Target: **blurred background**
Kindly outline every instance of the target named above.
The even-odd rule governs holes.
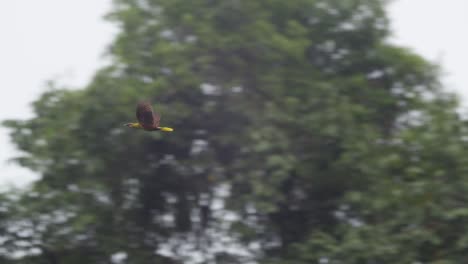
[[[24,1],[0,2],[0,72],[0,115],[1,167],[0,190],[0,259],[2,263],[389,263],[464,263],[468,256],[466,194],[468,190],[468,126],[465,116],[468,97],[466,68],[468,39],[462,32],[468,22],[466,1],[418,0],[300,0],[294,1],[258,0],[192,1],[174,0]],[[152,133],[127,129],[121,124],[135,120],[135,105],[141,99],[150,100],[162,115],[162,125],[176,128],[174,133]]]

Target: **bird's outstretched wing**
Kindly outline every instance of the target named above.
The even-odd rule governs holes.
[[[137,106],[136,113],[136,115],[137,119],[143,128],[147,128],[149,129],[159,127],[160,119],[160,118],[159,114],[155,113],[152,108],[151,104],[148,102],[139,102]]]

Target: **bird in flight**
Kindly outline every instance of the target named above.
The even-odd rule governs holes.
[[[131,128],[142,129],[149,131],[155,131],[172,132],[174,128],[166,127],[160,127],[160,115],[154,112],[150,103],[148,102],[138,102],[136,110],[136,115],[138,122],[134,123],[127,123],[124,125]]]

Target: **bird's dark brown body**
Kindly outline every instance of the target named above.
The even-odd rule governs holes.
[[[160,130],[159,126],[160,120],[160,115],[154,112],[150,103],[146,102],[139,102],[137,105],[136,111],[136,115],[137,119],[143,128],[144,130],[151,131]]]
[[[167,127],[160,127],[160,115],[154,112],[152,107],[150,103],[145,101],[142,101],[137,104],[136,112],[136,116],[139,123],[128,123],[124,125],[133,128],[138,128],[143,129],[147,131],[157,131],[172,132],[174,129]]]

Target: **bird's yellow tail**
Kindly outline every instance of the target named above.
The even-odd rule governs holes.
[[[173,128],[167,127],[161,127],[160,130],[166,132],[172,132],[175,130]]]

